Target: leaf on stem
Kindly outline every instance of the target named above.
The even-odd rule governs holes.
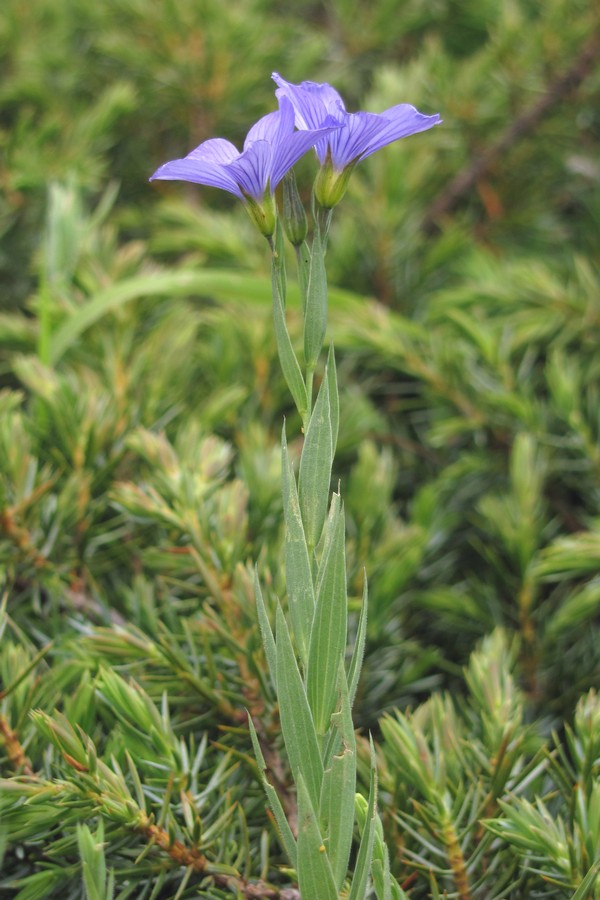
[[[339,500],[332,502],[333,515],[329,517],[326,529],[332,536],[326,535],[325,548],[319,572],[315,613],[310,639],[307,675],[307,694],[318,734],[324,735],[329,728],[331,716],[337,706],[339,665],[344,656],[347,634],[347,609],[345,547],[345,522],[343,506]]]
[[[315,599],[311,567],[301,514],[296,481],[288,452],[284,426],[282,432],[282,483],[285,526],[285,558],[287,593],[292,626],[300,657],[305,667],[307,662],[309,640],[315,605]]]
[[[282,844],[293,868],[297,868],[297,849],[295,840],[277,792],[267,779],[266,774],[267,769],[265,760],[260,747],[257,733],[250,715],[248,713],[248,723],[255,756],[260,770],[262,783],[270,806],[275,818]]]
[[[320,806],[320,819],[337,889],[340,890],[347,872],[353,834],[354,812],[354,801],[356,786],[356,745],[346,678],[343,661],[340,661],[338,682],[339,692],[341,696],[341,710],[333,715],[333,723],[338,735],[339,751],[332,758],[330,767],[324,772]]]
[[[268,666],[273,686],[277,690],[276,679],[276,648],[273,634],[266,610],[258,576],[258,572],[255,568],[254,588],[259,625]]]
[[[282,263],[274,254],[272,266],[272,290],[274,330],[279,357],[284,376],[293,398],[297,409],[304,423],[307,416],[308,404],[306,388],[299,364],[292,345],[285,317],[285,308],[284,297],[282,293],[282,277],[281,273]]]
[[[375,754],[372,738],[370,740],[371,755],[370,778],[369,796],[364,825],[362,832],[351,889],[348,900],[361,900],[365,897],[367,882],[371,867],[376,830],[377,814],[376,810],[377,798],[377,779]]]
[[[277,686],[280,711],[281,727],[294,781],[298,784],[298,776],[302,774],[314,807],[318,805],[323,774],[319,747],[312,716],[292,645],[286,620],[280,605],[278,605],[276,623],[277,673]]]
[[[329,398],[331,421],[332,443],[332,455],[335,455],[339,428],[339,398],[334,350],[332,344],[329,349],[326,370],[326,375],[329,392]]]
[[[351,709],[353,705],[362,666],[366,637],[368,602],[368,583],[365,571],[364,579],[362,607],[360,612],[356,636],[352,653],[348,676],[348,683],[350,703]]]
[[[309,279],[307,289],[304,330],[304,356],[307,369],[314,370],[322,347],[326,329],[327,319],[327,279],[324,258],[324,251],[318,226],[316,227],[312,246]]]
[[[298,817],[299,821],[298,838],[298,875],[300,891],[303,900],[338,900],[338,894],[325,845],[322,838],[310,794],[300,773],[298,780]]]
[[[306,434],[300,462],[299,479],[299,494],[300,504],[309,553],[315,548],[321,535],[325,519],[329,494],[333,456],[330,403],[327,372],[320,388],[316,403],[312,413]]]

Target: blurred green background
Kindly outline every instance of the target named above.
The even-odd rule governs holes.
[[[107,712],[83,702],[81,683],[109,664],[138,679],[156,702],[168,691],[181,734],[204,728],[215,738],[224,718],[240,729],[246,679],[262,674],[250,576],[255,560],[272,595],[283,593],[278,443],[284,414],[290,436],[299,432],[278,368],[271,330],[268,250],[238,202],[224,193],[187,184],[147,182],[158,165],[217,135],[241,144],[252,121],[274,108],[273,68],[289,80],[330,81],[351,109],[382,110],[401,101],[443,116],[443,126],[388,147],[358,167],[334,220],[328,262],[331,290],[330,336],[338,354],[342,410],[336,475],[346,499],[350,590],[358,605],[365,567],[371,584],[368,643],[356,724],[377,734],[382,713],[426,700],[435,688],[463,694],[463,667],[480,640],[502,627],[527,712],[545,738],[571,720],[580,695],[600,682],[600,280],[598,261],[600,217],[600,45],[596,4],[584,1],[335,0],[290,6],[266,0],[152,2],[145,0],[4,0],[0,18],[0,554],[7,634],[4,680],[8,685],[46,643],[53,642],[22,697],[2,700],[5,719],[21,732],[29,755],[42,758],[46,743],[28,715],[34,706],[62,709],[108,752],[114,750]],[[297,167],[301,192],[308,201],[315,165],[309,156]],[[11,878],[36,868],[9,856]],[[234,729],[228,739],[240,750],[248,736]],[[292,285],[290,323],[299,337]],[[65,889],[59,877],[38,896]]]

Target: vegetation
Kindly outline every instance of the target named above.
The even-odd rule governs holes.
[[[292,822],[297,808],[257,617],[254,568],[257,564],[268,614],[284,599],[280,435],[284,415],[297,436],[301,424],[279,372],[271,315],[268,250],[238,202],[208,189],[146,181],[156,167],[215,134],[240,143],[250,123],[273,107],[272,68],[291,80],[329,80],[354,107],[377,111],[406,100],[445,119],[430,135],[394,144],[357,168],[333,225],[327,257],[331,337],[339,360],[340,420],[333,483],[342,482],[351,619],[356,629],[366,569],[370,596],[364,665],[356,699],[358,774],[365,796],[369,788],[369,733],[375,741],[382,829],[375,837],[375,857],[383,868],[385,837],[393,873],[408,898],[600,898],[600,273],[596,256],[600,215],[600,44],[593,2],[440,3],[338,0],[285,7],[270,0],[149,2],[105,0],[85,7],[73,0],[6,0],[0,26],[0,286],[0,570],[0,897],[41,898],[297,897],[296,880],[267,805],[246,719],[250,712],[268,773]],[[299,287],[288,284],[291,336],[301,345]],[[298,183],[307,200],[315,167],[307,156],[298,167]],[[302,441],[292,439],[288,451],[297,463]]]

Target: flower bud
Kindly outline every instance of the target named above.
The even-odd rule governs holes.
[[[306,214],[298,192],[295,176],[292,169],[283,178],[283,224],[286,235],[291,244],[297,247],[302,245],[306,238],[308,230]]]

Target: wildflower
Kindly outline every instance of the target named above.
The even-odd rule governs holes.
[[[421,113],[410,104],[399,104],[379,114],[364,112],[348,113],[338,92],[329,84],[306,81],[299,84],[293,84],[286,81],[277,73],[273,73],[273,79],[278,86],[276,94],[280,102],[287,97],[295,109],[295,122],[298,130],[315,132],[326,121],[337,121],[341,127],[318,139],[314,144],[321,166],[315,185],[315,194],[322,207],[330,208],[337,204],[343,195],[354,167],[357,163],[393,141],[428,129],[441,122],[439,114],[428,116]]]
[[[173,160],[164,164],[152,175],[150,180],[182,180],[220,188],[231,193],[243,201],[251,217],[265,236],[269,238],[274,232],[276,213],[273,193],[284,176],[315,142],[340,125],[324,116],[319,128],[294,131],[294,111],[291,101],[283,96],[279,102],[279,109],[264,116],[249,130],[241,154],[231,142],[221,138],[209,139],[190,152],[185,158]]]

